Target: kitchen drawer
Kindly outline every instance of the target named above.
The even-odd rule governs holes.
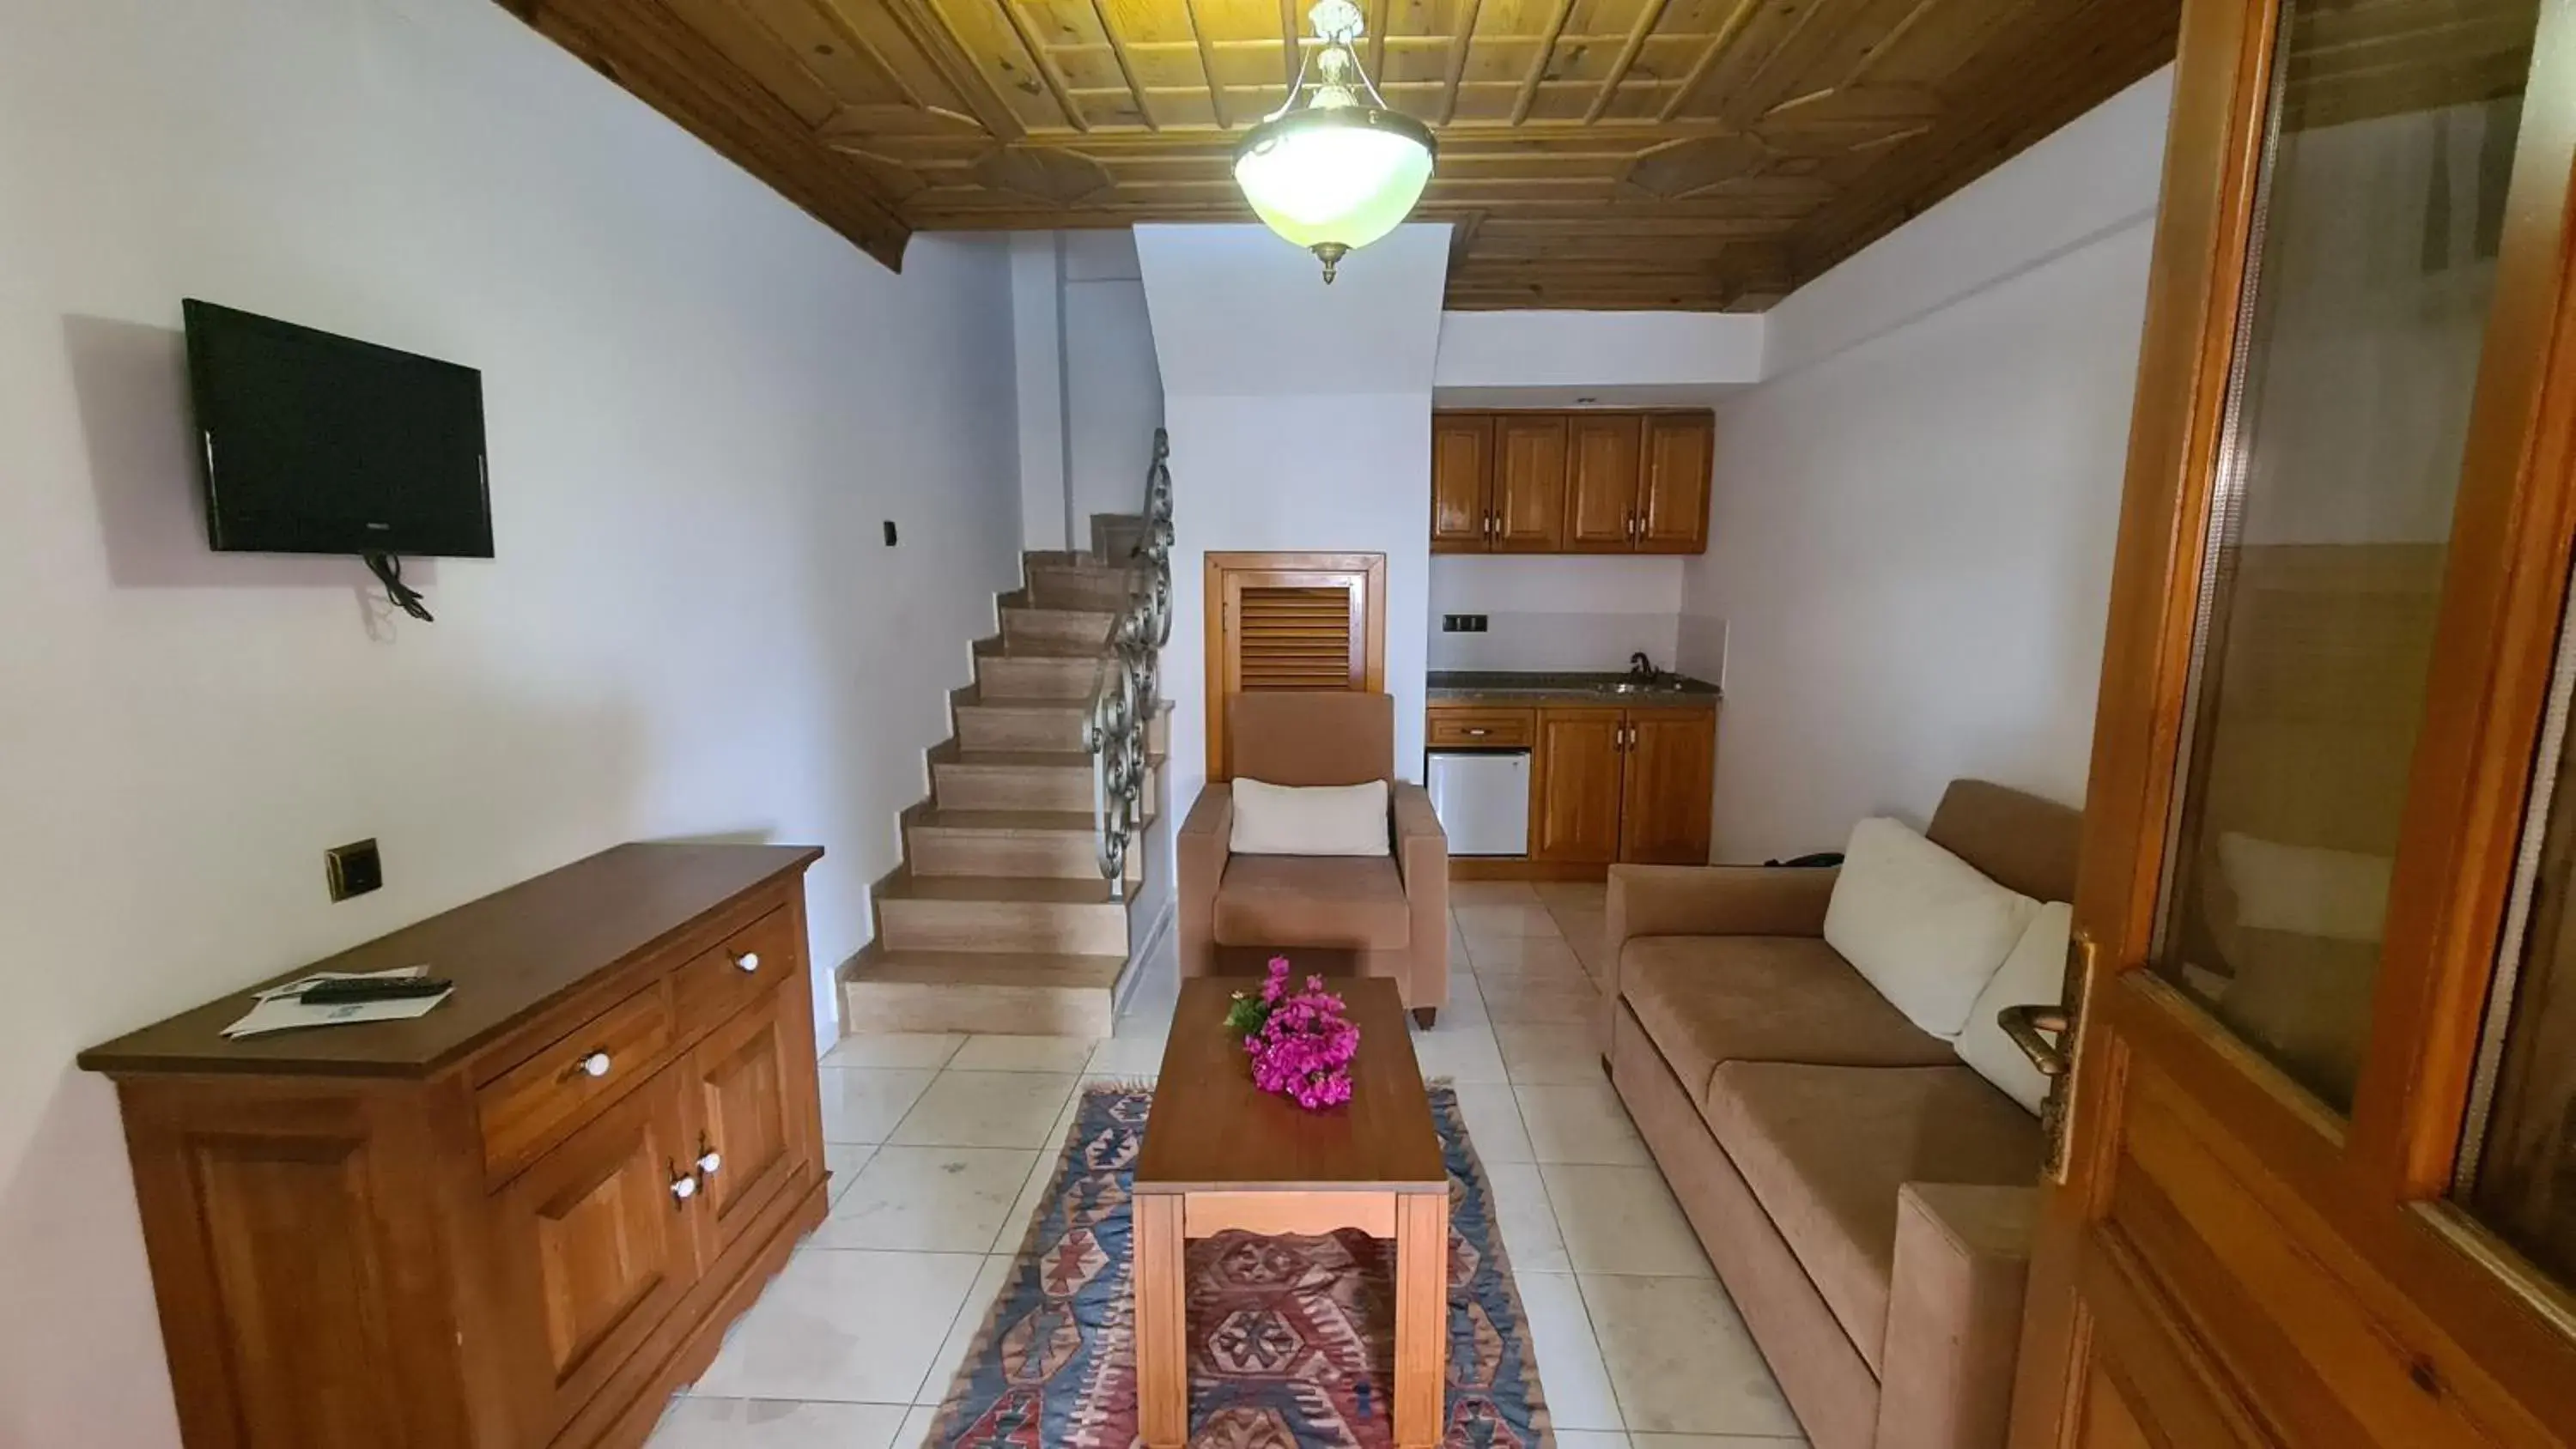
[[[485,1085],[476,1095],[487,1176],[498,1179],[526,1164],[589,1115],[592,1109],[625,1093],[666,1060],[674,1037],[669,981],[659,977]]]
[[[683,963],[674,978],[675,1016],[682,1039],[692,1038],[716,1025],[781,981],[801,973],[801,942],[794,913],[784,908],[772,911],[731,934],[720,945]]]
[[[1427,714],[1427,743],[1430,749],[1490,748],[1501,749],[1529,749],[1535,744],[1535,712],[1528,709],[1476,707],[1434,707]]]

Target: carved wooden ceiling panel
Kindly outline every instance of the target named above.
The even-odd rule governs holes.
[[[1370,17],[1364,57],[1390,104],[1434,126],[1438,166],[1418,215],[1457,223],[1448,306],[1758,310],[2172,57],[2179,0],[1361,0]],[[501,0],[533,24],[892,266],[913,229],[1022,229],[1251,218],[1230,178],[1230,152],[1242,132],[1282,103],[1305,31],[1304,0]]]

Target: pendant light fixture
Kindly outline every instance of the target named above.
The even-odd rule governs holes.
[[[1428,183],[1436,147],[1430,130],[1423,123],[1390,109],[1361,67],[1354,45],[1364,31],[1363,13],[1353,0],[1319,0],[1308,16],[1322,43],[1310,53],[1302,45],[1299,69],[1283,105],[1253,128],[1235,150],[1234,177],[1257,214],[1277,234],[1319,256],[1326,284],[1333,282],[1338,262],[1352,250],[1382,238],[1410,213]],[[1310,68],[1315,74],[1311,98],[1306,98]]]

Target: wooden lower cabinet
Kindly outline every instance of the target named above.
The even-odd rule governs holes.
[[[1623,712],[1591,708],[1549,708],[1538,711],[1537,746],[1533,758],[1529,853],[1532,859],[1580,864],[1617,861],[1621,839]]]
[[[824,1213],[826,1198],[801,876],[820,852],[783,846],[622,846],[306,968],[356,972],[423,963],[457,989],[425,1017],[226,1041],[220,1029],[248,1008],[248,993],[219,1000],[81,1054],[116,1081],[184,1442],[192,1449],[365,1444],[386,1449],[630,1449],[645,1442],[670,1392],[703,1372],[727,1328]]]
[[[773,991],[765,1003],[744,1011],[704,1039],[690,1056],[690,1085],[695,1095],[695,1128],[688,1156],[697,1169],[701,1190],[695,1213],[704,1261],[714,1262],[759,1219],[760,1210],[790,1185],[798,1168],[820,1147],[799,1130],[800,1123],[818,1120],[812,1032],[791,1032],[780,992]]]
[[[1460,705],[1431,708],[1426,734],[1434,748],[1497,748],[1528,743],[1532,751],[1528,860],[1566,876],[1615,863],[1705,864],[1710,850],[1716,719],[1715,707],[1622,707],[1575,705],[1522,708]],[[1480,873],[1517,869],[1511,859],[1481,858],[1470,868]]]
[[[674,1065],[641,1084],[510,1182],[492,1199],[490,1225],[502,1286],[501,1322],[516,1341],[507,1357],[516,1422],[532,1431],[529,1442],[546,1443],[624,1364],[686,1295],[701,1267],[697,1217],[673,1188],[695,1182],[688,1160],[687,1069]]]
[[[1710,851],[1715,737],[1713,711],[1704,709],[1630,709],[1627,715],[1618,860],[1633,863],[1706,865]]]

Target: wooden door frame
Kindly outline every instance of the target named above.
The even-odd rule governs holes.
[[[1374,694],[1385,690],[1387,555],[1375,552],[1210,551],[1204,557],[1202,581],[1206,726],[1206,779],[1217,782],[1232,778],[1225,748],[1226,653],[1228,636],[1224,619],[1228,575],[1238,573],[1362,575],[1361,600],[1353,628],[1361,636],[1363,651],[1363,689]]]
[[[2424,724],[2414,754],[2361,1084],[2350,1120],[2339,1118],[2144,967],[2157,915],[2212,496],[2202,484],[2218,452],[2240,327],[2281,0],[2188,0],[2185,8],[2098,703],[2076,910],[2079,1019],[2064,1187],[2045,1193],[2016,1396],[2016,1446],[2068,1443],[2081,1409],[2069,1386],[2094,1327],[2077,1308],[2077,1277],[2121,1270],[2083,1242],[2104,1214],[2122,1144],[2111,1130],[2129,1086],[2128,1038],[2181,1071],[2236,1175],[2348,1301],[2360,1304],[2399,1372],[2509,1443],[2576,1427],[2576,1301],[2448,1201],[2468,1077],[2478,1043],[2576,534],[2576,330],[2569,321],[2569,166],[2576,149],[2576,4],[2544,0],[2455,511],[2450,556],[2478,566],[2446,568]]]

